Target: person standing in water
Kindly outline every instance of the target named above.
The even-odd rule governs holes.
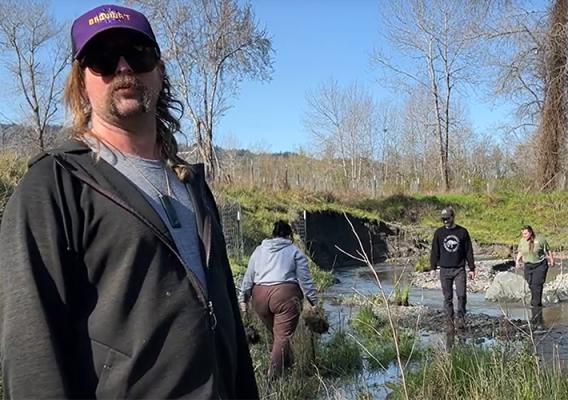
[[[444,298],[444,306],[449,328],[454,329],[453,285],[455,281],[455,286],[458,303],[455,325],[458,329],[465,329],[466,297],[466,278],[465,265],[467,261],[469,269],[469,279],[475,279],[475,268],[472,243],[467,229],[455,223],[455,212],[450,206],[442,210],[441,219],[444,225],[436,230],[432,242],[430,262],[432,272],[440,266],[440,280]]]
[[[528,284],[531,295],[531,323],[536,327],[541,328],[543,324],[542,307],[542,299],[543,289],[549,267],[554,266],[554,257],[545,238],[536,235],[533,229],[530,225],[524,225],[521,232],[522,236],[518,246],[518,252],[516,258],[516,267],[519,268],[524,264],[524,277]]]

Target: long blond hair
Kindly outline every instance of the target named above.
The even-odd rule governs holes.
[[[168,166],[173,169],[180,180],[184,182],[187,178],[187,163],[177,155],[178,151],[178,145],[174,135],[181,130],[180,120],[183,113],[183,104],[173,96],[169,79],[166,72],[164,63],[160,61],[159,69],[161,68],[163,77],[162,88],[158,96],[156,114],[157,140],[160,147],[161,156]],[[67,79],[64,92],[65,103],[72,116],[72,122],[71,137],[84,142],[84,137],[91,134],[89,126],[92,115],[92,108],[86,95],[84,70],[80,65],[79,61],[75,60],[72,64],[71,71]],[[174,116],[174,112],[178,112],[178,116]]]

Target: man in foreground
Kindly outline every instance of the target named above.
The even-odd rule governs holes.
[[[73,62],[64,97],[73,117],[73,139],[57,150],[40,155],[30,162],[30,168],[6,207],[0,231],[0,340],[4,393],[9,398],[259,398],[241,320],[216,204],[204,180],[202,165],[190,166],[178,157],[174,134],[181,126],[172,111],[182,110],[172,94],[156,38],[145,16],[132,9],[112,5],[97,7],[77,19],[72,26]]]

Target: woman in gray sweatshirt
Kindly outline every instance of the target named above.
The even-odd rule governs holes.
[[[250,299],[254,309],[265,325],[272,333],[274,338],[271,354],[271,362],[268,373],[270,377],[280,375],[292,362],[290,347],[290,340],[298,324],[304,295],[312,307],[317,305],[316,291],[311,274],[308,268],[308,260],[301,250],[294,244],[292,230],[289,224],[279,219],[274,225],[272,238],[263,240],[262,244],[256,248],[250,258],[246,272],[242,282],[239,300],[242,310],[246,312],[247,304]]]

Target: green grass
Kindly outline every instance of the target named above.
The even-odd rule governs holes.
[[[425,254],[420,256],[419,256],[416,261],[415,268],[416,272],[424,272],[429,271],[431,267],[430,264],[430,258],[429,254]]]
[[[343,329],[338,329],[333,333],[331,338],[321,346],[317,355],[317,363],[320,368],[320,372],[323,376],[328,377],[350,376],[355,374],[361,370],[363,366],[362,350],[358,343]]]
[[[328,340],[323,341],[319,335],[312,334],[303,323],[300,323],[292,339],[292,348],[294,364],[281,378],[271,382],[267,377],[271,340],[270,335],[260,322],[256,315],[249,315],[247,319],[249,324],[254,325],[261,335],[261,342],[251,347],[251,355],[261,398],[266,399],[291,400],[316,399],[323,389],[321,383],[323,379],[332,380],[342,378],[349,378],[357,374],[362,369],[362,360],[360,348],[352,338],[342,329],[335,331]]]
[[[402,286],[398,283],[395,288],[394,301],[395,304],[399,306],[403,306],[401,305],[408,306],[409,304],[409,300],[410,286],[406,285]]]
[[[372,304],[363,305],[351,322],[355,334],[371,368],[387,368],[389,364],[397,360],[395,344],[393,337],[393,332],[388,320],[379,318],[372,310]],[[421,354],[415,347],[415,336],[411,331],[397,328],[396,333],[401,359],[406,360],[410,359],[415,360],[419,359]]]
[[[406,377],[409,398],[419,400],[457,399],[490,400],[508,399],[513,400],[559,400],[568,399],[568,379],[557,366],[541,364],[528,347],[522,350],[502,347],[484,348],[471,345],[465,345],[454,348],[450,353],[442,352],[433,352],[421,363],[419,368],[407,372]],[[394,390],[394,399],[405,399],[400,383],[391,386]]]
[[[530,193],[510,192],[489,195],[469,194],[452,194],[436,196],[442,204],[450,204],[455,207],[457,214],[456,219],[457,223],[466,227],[477,242],[487,244],[495,243],[510,244],[517,244],[520,238],[521,227],[525,224],[531,224],[536,232],[548,238],[553,248],[559,248],[568,241],[568,192]],[[420,221],[421,225],[433,228],[439,225],[437,212],[427,215]]]
[[[229,261],[233,276],[241,276],[245,274],[247,268],[248,260],[247,260],[243,258],[229,258]]]
[[[26,163],[14,154],[6,152],[0,152],[0,216],[3,213],[6,203],[26,170]]]
[[[441,225],[439,219],[440,211],[450,204],[457,210],[456,222],[466,227],[475,241],[481,244],[500,244],[513,245],[519,243],[521,226],[528,223],[539,233],[548,238],[552,247],[559,250],[568,240],[568,192],[535,193],[509,192],[490,194],[450,194],[406,196],[398,195],[375,199],[363,199],[356,196],[344,200],[322,193],[311,193],[304,191],[275,191],[258,189],[252,190],[233,190],[225,188],[226,195],[235,201],[241,202],[245,211],[245,230],[250,241],[258,242],[269,234],[272,222],[279,218],[292,220],[299,216],[302,210],[347,212],[359,217],[368,218],[376,218],[388,222],[402,224],[407,230],[414,231],[418,237],[430,240],[434,229]]]
[[[484,244],[518,244],[521,226],[529,223],[538,232],[549,238],[552,246],[558,248],[568,240],[568,192],[537,193],[504,192],[492,194],[450,194],[406,196],[402,195],[390,196],[382,199],[362,200],[353,205],[369,212],[376,211],[378,216],[386,221],[395,222],[428,230],[430,232],[440,225],[439,216],[442,208],[451,205],[456,209],[456,222],[466,227],[477,242]],[[430,239],[430,235],[424,238]]]
[[[323,292],[330,287],[335,283],[335,277],[332,271],[327,271],[320,268],[312,261],[310,259],[309,267],[312,277],[318,293],[322,293]]]
[[[351,324],[356,334],[360,337],[367,339],[373,338],[377,336],[378,330],[384,327],[388,324],[388,321],[381,319],[373,312],[372,305],[363,305],[353,319],[352,318]]]
[[[299,324],[292,340],[292,348],[294,364],[281,378],[271,381],[267,378],[267,373],[270,355],[271,339],[268,332],[256,316],[252,316],[253,322],[261,334],[261,342],[251,347],[251,355],[261,398],[266,399],[289,400],[311,399],[316,398],[320,387],[320,383],[315,365],[315,354],[319,345],[319,338],[313,337],[303,324]]]

